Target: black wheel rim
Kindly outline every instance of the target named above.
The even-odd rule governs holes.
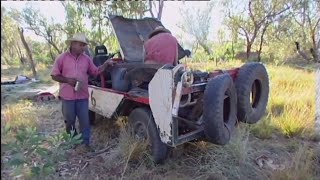
[[[226,123],[228,123],[230,115],[230,108],[231,110],[230,104],[231,106],[230,100],[230,96],[228,92],[226,92],[224,97],[223,108],[223,121]]]
[[[134,136],[138,139],[142,140],[146,140],[147,138],[147,130],[144,124],[139,122],[137,122],[136,124],[135,122],[134,129]]]

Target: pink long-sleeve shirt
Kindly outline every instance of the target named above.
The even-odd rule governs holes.
[[[60,83],[59,95],[62,99],[66,100],[87,99],[89,98],[88,87],[88,76],[91,75],[96,76],[100,73],[99,68],[94,65],[92,59],[88,56],[83,53],[77,58],[68,51],[63,53],[57,57],[53,66],[52,70],[51,75],[61,75],[68,78],[74,78],[82,82],[79,90],[75,91],[74,87],[66,83]]]

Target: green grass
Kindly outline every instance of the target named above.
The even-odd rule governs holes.
[[[265,117],[256,124],[254,125],[252,125],[251,132],[253,135],[261,139],[268,139],[272,138],[273,133],[275,129],[275,128],[270,119],[271,118]]]

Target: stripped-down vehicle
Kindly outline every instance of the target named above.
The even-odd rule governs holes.
[[[266,69],[263,64],[254,62],[247,63],[240,67],[227,70],[216,70],[212,72],[192,71],[185,65],[180,63],[175,66],[170,65],[144,64],[144,53],[143,43],[155,27],[162,25],[160,21],[152,18],[136,19],[128,19],[121,16],[109,16],[110,20],[116,36],[119,42],[121,58],[112,58],[116,65],[108,69],[96,79],[92,80],[89,86],[89,106],[91,119],[96,113],[108,118],[123,116],[128,116],[128,122],[135,136],[147,140],[151,148],[151,152],[154,162],[165,160],[169,147],[175,147],[186,142],[200,139],[221,145],[227,144],[238,121],[249,123],[255,123],[261,119],[265,112],[268,100],[269,90],[269,81]],[[108,55],[99,53],[107,50],[97,48],[94,60],[95,65],[101,65]],[[185,56],[186,51],[179,45],[178,51],[180,60]]]

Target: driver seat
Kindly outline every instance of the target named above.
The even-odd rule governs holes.
[[[103,64],[109,57],[107,49],[105,45],[98,45],[100,46],[96,46],[95,49],[95,55],[93,59],[93,62],[97,67]]]
[[[110,59],[109,58],[109,55],[107,49],[105,45],[99,45],[95,47],[95,56],[93,58],[93,63],[98,67],[104,64],[106,60]],[[89,78],[89,82],[92,82],[90,83],[98,86],[101,86],[101,79],[99,74],[97,77],[91,77]],[[110,72],[104,72],[103,76],[104,75],[107,87],[112,85],[109,85],[108,80],[110,80]]]

